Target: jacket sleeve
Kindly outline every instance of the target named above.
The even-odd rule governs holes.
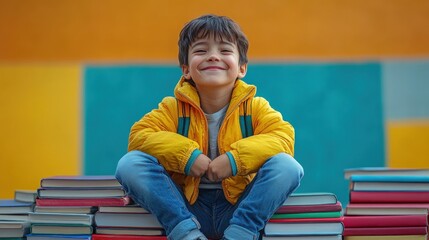
[[[155,109],[148,113],[141,119],[132,126],[129,137],[128,151],[135,150],[139,150],[157,158],[167,171],[177,172],[184,174],[187,162],[199,155],[195,153],[198,152],[199,146],[196,142],[177,133],[177,124],[178,120],[176,99],[172,97],[167,97],[160,103],[158,109]]]
[[[264,98],[257,97],[253,99],[252,106],[252,123],[254,131],[254,135],[240,140],[232,144],[230,152],[235,161],[237,169],[237,175],[245,175],[257,172],[262,165],[271,157],[279,153],[283,152],[293,156],[294,152],[294,143],[295,135],[293,126],[288,122],[284,121],[280,112],[274,110]]]

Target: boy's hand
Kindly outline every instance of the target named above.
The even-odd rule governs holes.
[[[205,174],[208,169],[211,159],[206,156],[207,155],[201,154],[196,158],[196,159],[191,168],[190,171],[189,175],[195,177],[201,177]]]
[[[232,171],[229,159],[227,155],[226,154],[222,154],[216,158],[209,164],[207,174],[207,178],[211,181],[220,181],[228,177],[232,176]]]

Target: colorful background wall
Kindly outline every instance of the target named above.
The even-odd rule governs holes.
[[[191,19],[206,13],[226,15],[238,21],[250,40],[250,67],[245,80],[258,86],[258,94],[268,99],[296,129],[296,158],[304,166],[306,174],[299,191],[328,191],[336,193],[343,202],[348,201],[348,182],[342,177],[345,168],[382,166],[429,168],[428,148],[429,122],[429,2],[424,0],[407,1],[403,0],[301,1],[154,1],[36,0],[22,1],[0,0],[0,198],[12,198],[15,189],[36,189],[41,178],[53,175],[88,174],[113,174],[118,160],[126,152],[128,132],[132,124],[157,105],[163,96],[172,94],[173,88],[181,73],[177,65],[177,36],[182,26]]]

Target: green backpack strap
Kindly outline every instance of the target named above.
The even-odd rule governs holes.
[[[178,115],[178,122],[177,133],[182,135],[183,136],[188,137],[189,128],[190,122],[190,106],[177,99],[176,98]]]
[[[244,103],[240,105],[240,117],[239,115],[240,122],[240,126],[243,138],[246,138],[253,135],[252,116],[251,112],[252,106],[251,107],[252,103],[251,104],[252,99],[249,100],[249,99],[244,102]],[[249,102],[250,100],[250,104]]]

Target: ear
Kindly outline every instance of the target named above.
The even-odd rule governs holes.
[[[238,78],[240,79],[244,78],[247,72],[247,64],[244,64],[240,66],[239,69]]]
[[[190,80],[191,78],[190,72],[189,70],[189,66],[185,65],[182,65],[182,73],[185,79]]]

